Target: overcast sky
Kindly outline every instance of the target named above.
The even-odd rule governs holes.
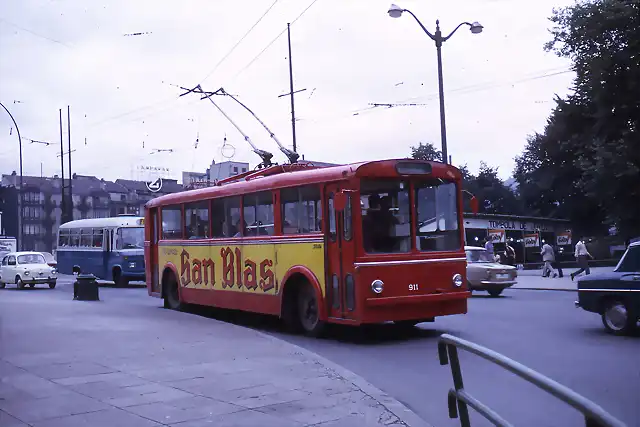
[[[290,101],[277,95],[289,92],[287,40],[285,31],[259,58],[254,58],[304,10],[313,4],[291,27],[295,89],[307,89],[296,95],[298,151],[308,159],[341,163],[407,156],[418,142],[432,142],[440,148],[440,128],[437,89],[436,48],[409,14],[394,20],[387,15],[389,0],[276,0],[199,0],[159,1],[3,0],[0,10],[0,101],[14,114],[23,138],[24,175],[47,175],[60,174],[59,108],[63,109],[66,152],[66,106],[71,105],[72,172],[108,178],[145,178],[135,170],[140,166],[166,166],[177,179],[183,170],[201,171],[232,154],[232,159],[256,164],[258,159],[238,131],[207,101],[193,94],[179,98],[180,90],[172,85],[193,86],[201,82],[205,90],[224,88],[252,108],[284,144],[291,145]],[[399,5],[413,11],[431,31],[438,17],[446,34],[462,21],[480,21],[485,32],[476,36],[463,27],[443,46],[444,78],[449,152],[457,165],[466,163],[475,172],[482,160],[499,168],[502,178],[508,178],[529,134],[542,130],[553,105],[554,94],[566,95],[573,77],[568,62],[544,51],[552,9],[573,3],[567,0],[450,0],[446,1],[396,0]],[[285,159],[264,129],[229,98],[216,96],[215,101],[260,148],[273,152],[280,163]],[[0,172],[18,170],[18,140],[14,126],[4,111],[0,111]],[[219,62],[271,6],[269,12],[225,60]],[[371,108],[370,103],[416,103],[421,105],[389,108]],[[54,143],[50,146],[29,142],[26,138]],[[225,135],[231,147],[222,150]]]

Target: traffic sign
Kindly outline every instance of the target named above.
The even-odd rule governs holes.
[[[157,192],[161,190],[162,186],[162,178],[159,177],[154,180],[146,183],[146,185],[149,191],[153,192]]]

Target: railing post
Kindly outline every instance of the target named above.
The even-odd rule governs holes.
[[[463,381],[460,363],[457,349],[454,345],[448,344],[447,347],[449,359],[453,378],[454,386],[456,393],[464,389]],[[456,397],[457,409],[458,407],[458,413],[462,427],[470,427],[470,422],[467,404]]]

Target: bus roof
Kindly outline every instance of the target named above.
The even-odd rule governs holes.
[[[83,219],[68,222],[60,226],[59,229],[91,228],[129,227],[142,227],[144,224],[142,217],[130,216],[123,216],[119,217],[105,218]]]
[[[402,177],[397,172],[395,167],[398,162],[406,162],[431,165],[431,173],[424,175],[446,179],[461,179],[461,172],[455,167],[441,163],[407,159],[394,159],[325,167],[319,167],[299,165],[281,165],[251,172],[237,177],[231,178],[215,186],[190,190],[161,196],[151,200],[145,204],[147,208],[201,200],[211,198],[238,195],[255,191],[265,191],[278,188],[282,188],[343,180],[355,176],[367,176],[383,178],[388,177]]]

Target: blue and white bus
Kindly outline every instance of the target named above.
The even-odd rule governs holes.
[[[145,281],[144,250],[144,218],[133,216],[120,216],[118,217],[75,220],[61,225],[58,232],[58,245],[56,254],[58,271],[64,274],[83,273],[92,274],[102,280],[112,280],[118,286],[125,286],[131,281]]]

